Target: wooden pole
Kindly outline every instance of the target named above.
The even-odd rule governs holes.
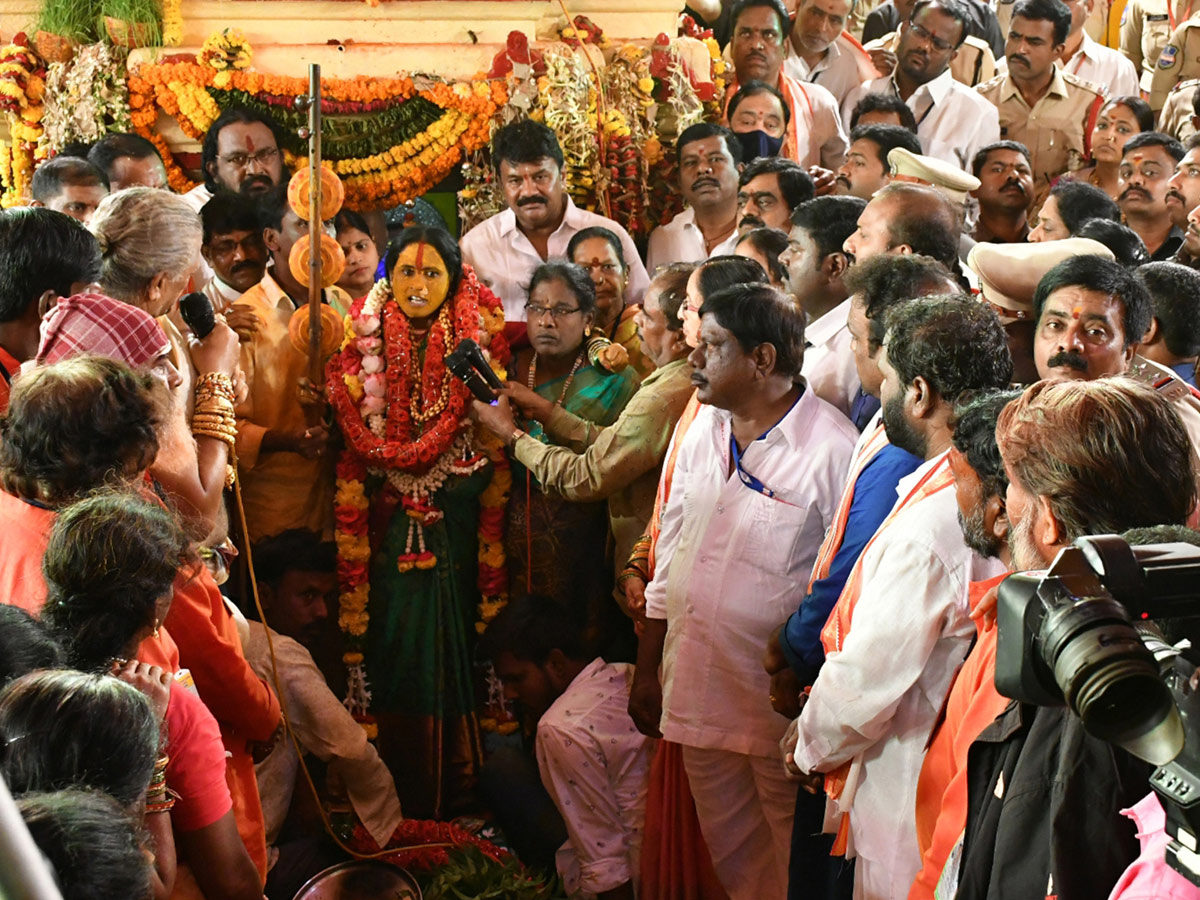
[[[321,238],[323,234],[321,160],[321,89],[320,66],[312,62],[309,66],[309,105],[308,110],[310,195],[309,236],[310,240],[309,289],[308,305],[309,313],[309,382],[318,391],[323,386],[323,368],[321,356],[322,332],[322,318],[321,314],[322,292]]]

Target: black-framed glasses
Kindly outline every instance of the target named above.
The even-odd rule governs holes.
[[[562,306],[549,307],[530,303],[526,303],[524,307],[527,318],[539,318],[548,313],[552,319],[557,320],[573,314],[582,312],[581,308],[577,307],[573,308]]]
[[[918,37],[929,42],[936,49],[941,52],[947,52],[954,49],[954,44],[935,35],[927,29],[920,25],[910,21],[909,26],[910,30]]]

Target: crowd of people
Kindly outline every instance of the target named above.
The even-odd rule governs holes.
[[[126,133],[63,152],[35,170],[30,205],[0,213],[0,774],[65,898],[291,898],[310,876],[347,857],[310,803],[309,770],[325,806],[350,817],[358,850],[389,847],[405,817],[488,824],[527,864],[557,871],[571,896],[687,900],[1200,897],[1165,860],[1164,810],[1148,786],[1149,762],[1090,733],[1072,710],[1014,701],[997,691],[997,589],[1008,573],[1043,569],[1081,536],[1118,533],[1132,543],[1198,543],[1200,395],[1200,86],[1175,65],[1192,13],[1131,0],[1116,48],[1105,46],[1106,0],[889,0],[869,10],[845,0],[739,0],[694,5],[724,40],[731,69],[721,121],[689,124],[674,145],[683,211],[638,242],[617,222],[572,202],[556,134],[532,119],[499,127],[490,148],[504,209],[461,235],[436,218],[399,224],[379,210],[342,211],[324,226],[345,252],[345,271],[322,297],[341,326],[320,387],[307,382],[311,361],[291,336],[309,290],[289,259],[309,225],[292,209],[277,123],[252,108],[227,107],[202,141],[203,184],[176,196],[154,144]],[[446,359],[473,340],[503,381],[491,403],[475,397]],[[193,290],[212,303],[216,327],[195,334],[178,305]]]

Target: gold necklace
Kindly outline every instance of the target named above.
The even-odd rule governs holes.
[[[582,364],[586,351],[586,343],[578,355],[556,402],[556,406],[563,406],[566,395],[572,383],[576,373]],[[527,385],[530,390],[535,390],[536,369],[538,354],[535,350],[530,364],[527,381]]]

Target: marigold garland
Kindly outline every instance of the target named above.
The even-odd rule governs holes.
[[[494,475],[481,497],[478,531],[480,548],[478,584],[492,617],[492,607],[502,603],[508,587],[503,552],[503,514],[511,479],[502,445],[472,439],[465,416],[470,391],[450,374],[443,360],[449,349],[468,336],[487,348],[500,371],[509,357],[500,302],[466,264],[456,296],[444,303],[429,333],[423,361],[412,344],[409,321],[394,302],[388,280],[379,281],[369,294],[352,306],[346,318],[341,350],[326,367],[330,398],[346,443],[336,470],[335,523],[340,594],[339,625],[347,636],[348,694],[345,704],[359,719],[369,721],[369,692],[362,658],[368,625],[370,550],[365,481],[369,473],[384,475],[401,498],[400,509],[410,517],[408,545],[397,561],[400,572],[436,566],[434,554],[425,547],[423,528],[442,518],[433,498],[447,476],[470,473],[491,461]]]
[[[46,70],[45,64],[29,46],[25,33],[17,33],[12,43],[0,48],[0,110],[5,113],[11,141],[0,143],[0,207],[7,208],[27,203],[31,195],[30,188],[35,161],[45,157],[45,150],[38,147],[43,133],[41,122],[43,117]]]
[[[390,207],[422,195],[454,170],[465,154],[488,145],[493,114],[508,101],[506,89],[502,81],[444,82],[423,78],[419,85],[410,77],[376,78],[361,76],[350,79],[324,79],[322,103],[331,133],[325,156],[345,178],[348,206],[357,208]],[[239,68],[244,40],[234,34],[210,37],[214,43],[207,59],[227,66],[222,69],[199,63],[142,64],[129,72],[128,86],[132,125],[135,131],[150,139],[160,110],[175,118],[186,135],[199,141],[225,105],[240,101],[257,108],[288,124],[295,115],[291,100],[308,92],[306,78],[270,75]],[[381,116],[371,127],[348,125],[342,141],[336,116],[365,114]],[[168,176],[173,186],[188,179],[167,154]],[[395,135],[398,140],[390,145],[377,143],[383,135]],[[421,102],[409,111],[404,106],[419,97]],[[420,128],[410,134],[406,120]]]

